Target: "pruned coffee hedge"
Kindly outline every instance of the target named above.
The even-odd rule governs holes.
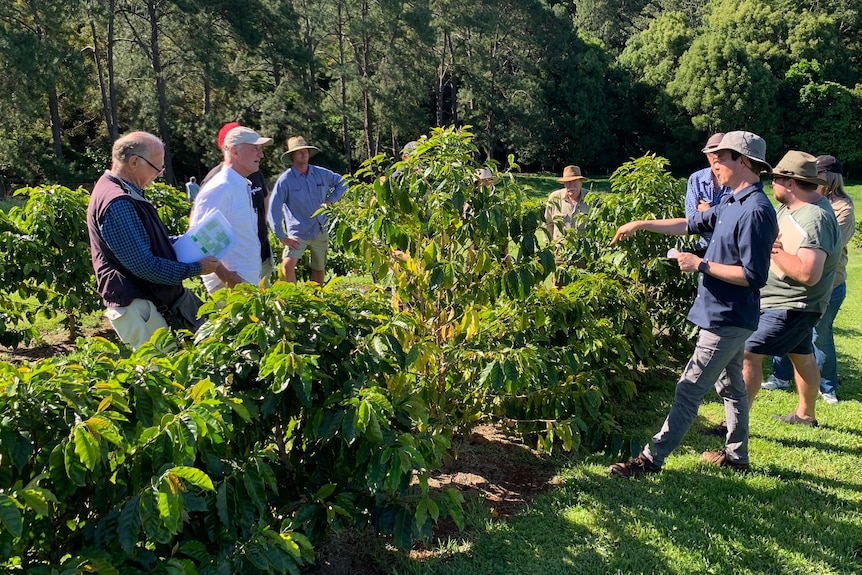
[[[0,566],[29,573],[296,573],[314,559],[314,545],[330,530],[357,526],[388,534],[401,549],[428,535],[444,516],[463,524],[460,494],[429,489],[428,479],[449,452],[452,439],[480,422],[497,424],[545,451],[591,449],[619,445],[616,418],[621,405],[635,393],[642,366],[660,362],[668,335],[678,336],[686,299],[661,297],[663,281],[685,291],[692,285],[662,259],[666,243],[644,234],[632,244],[611,248],[607,246],[616,224],[670,202],[674,187],[661,159],[644,157],[620,169],[613,180],[626,194],[594,197],[588,236],[571,235],[563,246],[548,247],[540,212],[509,174],[489,188],[475,185],[471,159],[477,153],[468,130],[436,130],[407,161],[392,166],[382,157],[372,159],[353,177],[350,195],[331,208],[333,247],[367,274],[364,282],[334,280],[322,287],[276,283],[270,288],[246,285],[219,293],[200,310],[209,320],[194,337],[162,333],[134,353],[101,339],[83,344],[77,359],[52,358],[29,364],[0,365]],[[5,249],[25,230],[21,212],[0,220]],[[173,229],[184,227],[182,207],[167,199],[163,215]],[[31,198],[58,197],[82,210],[72,191],[29,190]],[[3,276],[36,285],[47,282],[6,267]],[[85,250],[73,230],[62,238]]]

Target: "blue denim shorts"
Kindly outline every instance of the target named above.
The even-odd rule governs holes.
[[[804,355],[813,353],[812,335],[813,329],[820,318],[820,314],[808,311],[794,310],[767,309],[761,311],[757,329],[747,340],[745,344],[745,350],[757,354],[779,356],[789,353]]]

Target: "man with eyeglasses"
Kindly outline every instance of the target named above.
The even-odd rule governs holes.
[[[702,151],[710,165],[691,174],[687,182],[686,193],[684,204],[686,217],[691,218],[697,211],[705,211],[719,204],[726,195],[733,192],[726,186],[720,185],[713,170],[714,151],[719,145],[725,134],[721,131],[709,137]],[[692,251],[700,256],[704,255],[712,236],[711,232],[703,232],[697,241],[692,244]]]
[[[87,219],[92,261],[97,281],[97,289],[107,309],[106,315],[121,340],[134,348],[146,343],[158,328],[168,328],[168,318],[182,313],[184,327],[197,328],[202,322],[195,316],[201,301],[181,284],[185,279],[215,271],[221,263],[215,257],[206,257],[197,262],[185,263],[177,261],[173,246],[173,240],[158,215],[156,208],[145,196],[145,191],[164,170],[164,145],[154,134],[137,131],[123,136],[114,143],[112,150],[112,165],[96,183],[89,202]]]

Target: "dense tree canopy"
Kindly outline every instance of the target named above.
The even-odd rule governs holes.
[[[219,159],[214,139],[220,124],[235,119],[283,142],[298,133],[322,149],[318,161],[337,170],[351,170],[380,151],[395,156],[403,145],[438,126],[473,125],[480,156],[502,162],[511,152],[524,169],[556,171],[574,161],[591,173],[608,172],[629,158],[650,151],[666,156],[680,173],[700,162],[697,151],[708,131],[744,128],[762,132],[769,142],[769,157],[778,157],[789,146],[839,154],[850,172],[858,165],[862,141],[859,116],[862,75],[862,23],[858,1],[830,0],[798,4],[787,0],[553,0],[453,2],[449,0],[156,0],[11,0],[0,4],[0,65],[7,87],[0,97],[6,135],[0,142],[0,191],[53,180],[69,184],[90,183],[106,165],[111,141],[126,130],[143,129],[156,133],[167,143],[166,180],[175,182],[203,174]],[[281,170],[279,146],[265,158],[265,170],[273,176]],[[816,74],[799,74],[799,65],[818,70]]]

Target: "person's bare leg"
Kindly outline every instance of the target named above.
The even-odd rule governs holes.
[[[298,263],[298,258],[284,258],[283,260],[282,269],[285,281],[293,283],[296,283],[296,267]]]
[[[806,419],[815,419],[815,404],[818,394],[820,382],[820,372],[814,354],[794,354],[790,353],[789,357],[794,367],[798,394],[798,405],[796,411],[797,416]]]
[[[313,270],[312,268],[310,275],[310,279],[318,284],[322,286],[324,282],[325,270]]]
[[[743,365],[743,377],[745,382],[748,399],[749,412],[758,392],[760,391],[763,378],[763,363],[765,356],[761,354],[745,351]]]

